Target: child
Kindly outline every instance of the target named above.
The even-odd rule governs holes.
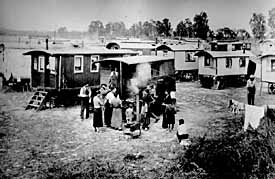
[[[179,122],[179,124],[177,132],[177,137],[180,144],[182,141],[182,140],[187,139],[188,139],[189,135],[187,133],[186,128],[184,124],[184,119],[180,119]]]
[[[131,102],[126,110],[125,114],[126,116],[126,120],[127,124],[133,123],[134,119],[134,112],[133,105]]]

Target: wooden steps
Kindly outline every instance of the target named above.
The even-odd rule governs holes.
[[[26,108],[26,110],[31,109],[40,110],[44,107],[48,93],[49,92],[43,91],[36,91],[29,102],[29,103]]]

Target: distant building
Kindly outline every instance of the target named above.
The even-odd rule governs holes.
[[[107,49],[123,49],[136,51],[140,54],[138,55],[155,55],[155,52],[156,46],[153,41],[113,41],[106,44],[106,46]]]
[[[247,50],[251,50],[251,43],[247,42],[240,41],[234,40],[231,41],[227,40],[221,41],[221,40],[219,41],[214,41],[210,42],[211,50],[212,51],[232,51]]]

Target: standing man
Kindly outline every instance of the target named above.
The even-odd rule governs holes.
[[[109,127],[111,127],[111,122],[113,110],[113,106],[111,105],[111,101],[115,98],[116,88],[111,88],[111,91],[108,92],[105,98],[106,98],[105,103],[104,119],[106,121],[104,121],[106,126]]]
[[[255,84],[256,82],[255,77],[254,75],[250,75],[249,79],[247,81],[247,90],[248,94],[247,96],[248,100],[248,104],[250,105],[254,105],[254,103],[256,88]]]
[[[86,84],[80,89],[80,93],[79,95],[81,102],[81,107],[80,116],[83,121],[84,117],[84,111],[86,108],[86,119],[89,118],[89,100],[91,96],[91,91],[89,87],[88,88],[88,84]]]

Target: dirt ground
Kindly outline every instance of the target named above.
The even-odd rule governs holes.
[[[82,122],[79,116],[80,106],[65,108],[58,108],[50,109],[38,112],[24,109],[32,94],[32,92],[26,93],[0,93],[0,176],[5,176],[13,178],[40,178],[42,171],[56,161],[67,163],[83,158],[94,158],[102,161],[124,165],[125,167],[143,178],[161,178],[167,166],[171,165],[176,156],[176,151],[183,149],[178,144],[175,136],[176,130],[170,132],[161,128],[161,120],[158,122],[151,121],[150,130],[146,131],[142,131],[141,137],[137,139],[131,139],[120,132],[107,128],[103,128],[103,133],[94,133],[92,126],[92,117]],[[242,102],[246,102],[246,88],[232,88],[221,90],[204,89],[196,82],[177,83],[177,102],[179,111],[176,115],[176,125],[178,119],[184,118],[191,137],[201,136],[210,129],[208,128],[214,126],[217,130],[222,129],[224,120],[234,114],[229,112],[227,107],[229,99],[234,99]],[[258,88],[256,96],[256,105],[275,104],[275,95],[268,95],[265,87],[260,97]],[[128,154],[139,153],[145,157],[138,161],[126,162],[122,159]]]

